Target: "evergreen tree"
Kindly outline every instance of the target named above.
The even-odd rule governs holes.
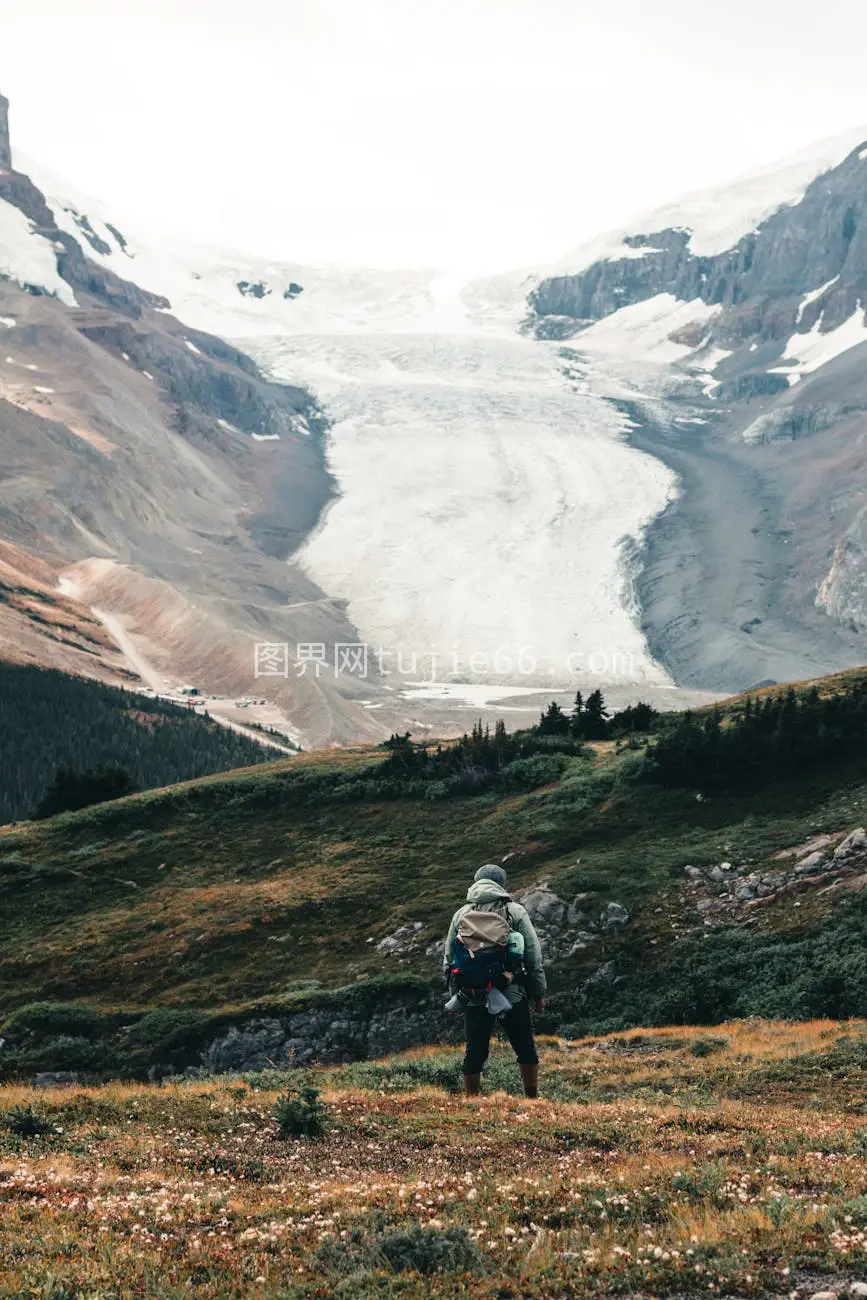
[[[601,690],[596,689],[587,698],[583,712],[582,733],[585,739],[598,740],[604,739],[609,735],[608,713]]]
[[[34,819],[44,819],[66,811],[73,811],[135,793],[135,787],[128,773],[121,768],[113,766],[79,772],[68,766],[61,766],[57,770],[50,786],[33,813]]]
[[[0,662],[0,823],[29,816],[45,798],[61,767],[79,774],[121,767],[135,788],[144,790],[260,762],[273,761],[279,751],[234,732],[191,708],[56,671]]]
[[[609,729],[609,734],[615,736],[628,736],[638,734],[645,734],[655,729],[660,716],[658,712],[649,704],[645,702],[638,702],[614,713],[610,720]]]
[[[538,730],[540,735],[561,736],[568,735],[570,730],[570,720],[556,701],[552,701],[545,712],[541,714]]]

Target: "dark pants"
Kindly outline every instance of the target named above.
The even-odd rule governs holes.
[[[469,1007],[465,1013],[466,1037],[466,1052],[462,1069],[465,1075],[480,1074],[489,1054],[491,1032],[496,1019],[485,1007]],[[524,998],[501,1018],[502,1026],[516,1055],[518,1063],[524,1065],[538,1064],[529,1002]]]

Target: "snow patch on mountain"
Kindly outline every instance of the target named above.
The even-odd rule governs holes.
[[[806,294],[799,305],[796,317],[796,324],[800,324],[803,318],[804,313],[808,306],[814,302],[822,298],[824,295],[840,278],[838,274],[822,285]]]
[[[775,367],[773,372],[787,374],[791,385],[803,375],[811,373],[852,348],[867,342],[867,325],[865,321],[865,313],[859,301],[853,314],[834,330],[822,333],[822,315],[810,331],[790,336],[783,353],[783,360],[793,360],[797,365]]]
[[[4,200],[0,200],[0,277],[9,279],[26,288],[36,288],[56,297],[69,306],[76,306],[76,301],[72,289],[60,276],[57,270],[56,255],[53,243],[35,230],[31,221],[17,208]]]
[[[700,298],[683,302],[670,293],[664,293],[619,309],[580,333],[570,341],[570,345],[582,351],[615,355],[620,358],[667,364],[683,359],[695,350],[695,345],[675,341],[672,336],[689,326],[706,323],[722,309],[704,303]]]
[[[689,248],[697,256],[714,256],[731,248],[777,210],[799,202],[810,183],[825,172],[839,165],[855,149],[867,141],[867,126],[860,126],[834,137],[820,141],[781,162],[754,171],[728,184],[691,193],[672,203],[635,217],[623,227],[593,239],[546,265],[540,272],[540,278],[579,273],[598,261],[615,260],[648,252],[648,248],[625,245],[633,251],[624,254],[624,241],[637,235],[680,229],[690,232]]]

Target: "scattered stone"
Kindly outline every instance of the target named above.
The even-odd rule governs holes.
[[[696,903],[696,907],[699,912],[704,912],[713,907],[715,901],[711,898],[702,898]]]
[[[692,880],[698,880],[703,879],[703,872],[698,868],[692,865],[687,865],[684,867],[684,871]]]
[[[811,1294],[810,1300],[839,1300],[839,1294],[835,1291],[822,1290]]]
[[[854,1300],[867,1300],[867,1283],[861,1282],[852,1282],[849,1288],[849,1296]]]

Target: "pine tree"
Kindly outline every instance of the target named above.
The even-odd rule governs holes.
[[[570,721],[557,701],[552,701],[545,712],[541,714],[538,731],[542,735],[558,735],[563,736],[568,734],[570,729]]]
[[[601,690],[597,689],[589,695],[584,706],[583,723],[583,734],[587,739],[596,740],[604,739],[609,735],[608,714]]]

